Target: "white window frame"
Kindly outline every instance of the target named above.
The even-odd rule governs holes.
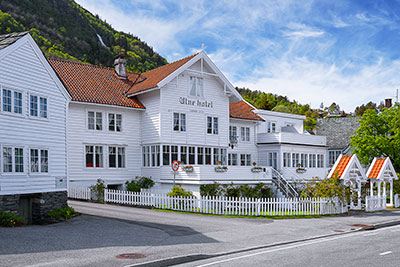
[[[32,175],[50,175],[50,152],[48,148],[40,147],[29,147],[28,150],[28,172]],[[33,172],[32,169],[32,163],[31,161],[32,157],[31,150],[37,150],[38,152],[38,170],[37,172]],[[42,151],[47,151],[47,172],[42,172]]]
[[[191,75],[189,77],[189,83],[188,96],[192,97],[203,98],[204,98],[204,78],[202,77]],[[192,86],[193,84],[194,82],[195,88],[195,95],[191,94]],[[192,84],[192,80],[193,82]],[[200,87],[199,85],[200,83]]]
[[[274,133],[278,132],[276,130],[276,121],[267,121],[267,133]]]
[[[29,93],[27,98],[28,106],[28,117],[32,119],[47,120],[49,119],[49,97],[42,95],[33,93]],[[32,95],[33,97],[37,97],[37,115],[31,115],[31,99]],[[46,99],[46,117],[42,117],[41,115],[42,111],[41,106],[41,98],[44,99]]]
[[[108,112],[107,115],[107,130],[110,132],[114,132],[118,133],[123,131],[123,115],[122,113]],[[110,115],[113,115],[114,117],[114,125],[113,123],[114,130],[110,130]],[[120,129],[118,132],[117,127],[118,123],[116,122],[118,121],[117,118],[119,116],[121,117],[120,122]],[[96,118],[96,115],[95,116]]]
[[[103,117],[104,117],[103,114],[104,113],[103,111],[99,111],[87,109],[86,112],[86,130],[91,131],[98,131],[100,132],[104,130],[104,121],[105,121]],[[93,129],[89,129],[89,112],[93,112],[94,113],[93,122]],[[99,131],[97,128],[97,114],[100,113],[101,113],[101,128]],[[107,123],[106,127],[108,128],[108,120],[107,118]]]
[[[126,146],[114,145],[107,145],[107,168],[112,169],[126,169],[127,163],[126,150],[127,152]],[[111,161],[110,160],[110,156],[111,148],[115,148],[115,167],[111,167],[110,165]],[[124,149],[124,158],[122,162],[122,165],[119,157],[119,153],[121,149]],[[104,155],[104,150],[103,153]],[[122,167],[119,166],[121,165]],[[103,160],[104,162],[104,159]]]
[[[6,86],[4,86],[0,85],[0,113],[22,117],[24,117],[25,113],[24,105],[25,97],[25,92],[22,90],[16,89]],[[5,111],[3,110],[4,106],[3,99],[3,90],[7,90],[11,91],[11,111]],[[19,113],[15,112],[15,93],[17,93],[21,94],[21,113]]]
[[[0,173],[4,175],[13,175],[11,176],[20,175],[26,175],[27,171],[26,164],[26,148],[23,146],[17,146],[9,144],[5,144],[0,146]],[[15,149],[22,149],[23,167],[23,172],[16,172],[15,169]],[[5,172],[4,169],[4,160],[3,149],[6,148],[11,148],[11,172]]]
[[[84,144],[83,149],[84,147],[84,169],[88,170],[93,169],[104,169],[105,163],[105,150],[104,148],[105,146],[101,144]],[[87,167],[86,152],[86,147],[88,146],[92,146],[93,148],[93,167]],[[102,165],[104,166],[98,167],[96,165],[96,147],[102,147]]]
[[[172,121],[172,128],[173,132],[186,132],[187,128],[187,118],[186,113],[177,112],[173,112]],[[176,131],[175,126],[175,114],[179,115],[178,116],[178,125],[177,123],[178,128]]]
[[[250,142],[250,127],[248,127],[242,126],[241,129],[241,141],[244,142]]]
[[[218,135],[219,133],[219,117],[213,116],[206,116],[206,133],[209,135]],[[211,129],[209,126],[209,119],[211,119]],[[210,130],[211,132],[208,131]]]

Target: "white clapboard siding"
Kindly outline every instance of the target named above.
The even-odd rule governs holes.
[[[253,198],[213,197],[203,197],[199,198],[189,197],[169,197],[165,194],[156,194],[144,192],[137,193],[133,192],[106,189],[104,192],[104,202],[111,203],[139,206],[149,206],[161,209],[166,209],[189,212],[212,214],[225,215],[258,216],[282,216],[313,215],[339,214],[347,212],[347,206],[343,206],[338,199],[323,198],[263,198],[259,199]]]
[[[86,104],[71,103],[69,107],[68,119],[68,154],[70,155],[68,163],[69,177],[69,183],[73,186],[89,186],[95,184],[100,177],[107,184],[123,184],[128,180],[130,180],[141,174],[140,121],[141,111],[125,108],[101,106]],[[103,146],[104,168],[85,168],[85,144],[99,145]],[[108,145],[120,146],[124,146],[126,151],[126,168],[108,168]],[[88,130],[87,125],[87,111],[103,112],[103,131],[92,130]],[[115,113],[122,114],[122,132],[113,132],[108,130],[108,113]]]
[[[15,43],[1,51],[5,53],[6,49],[16,47],[8,54],[3,54],[0,60],[0,92],[2,88],[21,92],[23,96],[23,110],[20,116],[4,112],[0,108],[0,152],[4,146],[15,146],[24,148],[24,172],[16,174],[4,173],[0,165],[0,194],[12,194],[25,193],[48,192],[57,190],[56,185],[56,177],[66,178],[67,174],[66,127],[66,116],[69,99],[65,90],[62,86],[57,77],[52,71],[42,53],[29,35],[25,35]],[[41,174],[31,173],[29,167],[29,148],[47,149],[49,154],[49,172]],[[47,98],[48,119],[37,119],[29,116],[29,98],[31,94]],[[3,154],[0,153],[0,160]]]
[[[143,144],[156,143],[160,141],[160,92],[159,90],[152,91],[142,94],[137,97],[146,108],[141,114],[141,122],[140,127],[141,139]]]

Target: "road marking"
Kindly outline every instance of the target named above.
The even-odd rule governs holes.
[[[389,254],[393,253],[391,252],[393,251],[388,251],[381,253],[378,255],[383,256]]]

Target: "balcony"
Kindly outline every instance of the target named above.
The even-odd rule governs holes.
[[[320,136],[303,134],[284,132],[278,132],[276,133],[259,133],[257,136],[257,143],[260,144],[296,144],[303,145],[322,146],[326,146],[326,136]]]

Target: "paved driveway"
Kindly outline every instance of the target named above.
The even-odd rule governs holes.
[[[352,216],[334,217],[327,217],[316,219],[297,219],[275,220],[233,218],[162,212],[152,210],[74,201],[70,201],[70,205],[84,214],[67,222],[43,226],[29,226],[17,228],[0,228],[0,266],[124,266],[135,263],[191,254],[203,254],[207,255],[295,241],[322,235],[342,234],[338,231],[350,231],[355,228],[352,224],[370,224],[400,219],[399,211],[376,213],[366,216],[362,214],[356,214]],[[124,253],[138,253],[145,254],[147,258],[137,259],[119,259],[114,256]]]

